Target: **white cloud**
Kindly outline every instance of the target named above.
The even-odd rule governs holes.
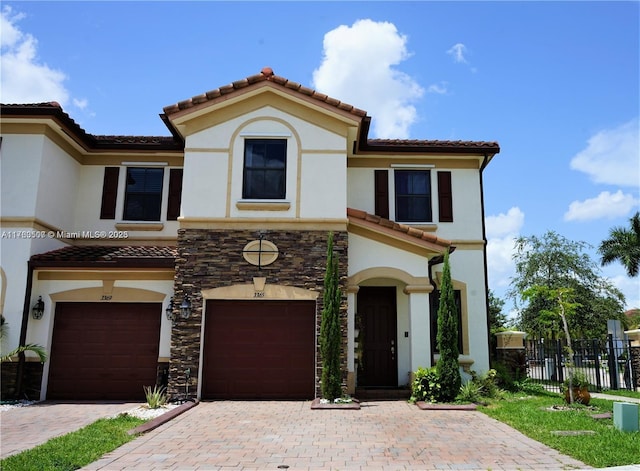
[[[438,84],[433,84],[428,87],[427,90],[428,93],[432,93],[439,94],[443,95],[448,93],[447,84],[446,82],[441,82]]]
[[[78,99],[74,98],[72,101],[74,106],[82,110],[83,110],[87,107],[88,103],[89,102],[85,99]]]
[[[367,111],[372,118],[372,137],[405,139],[409,137],[409,128],[417,119],[417,113],[414,104],[424,93],[423,89],[412,77],[394,68],[410,57],[407,47],[407,37],[399,33],[394,24],[387,22],[376,22],[369,19],[357,20],[352,26],[342,25],[325,34],[323,44],[323,58],[321,64],[313,73],[313,86],[319,91],[340,100]]]
[[[593,220],[602,218],[613,219],[626,216],[635,207],[640,203],[640,201],[630,194],[624,194],[620,189],[617,192],[612,194],[607,191],[601,192],[597,197],[580,201],[574,201],[569,205],[569,209],[564,215],[564,221],[582,221]]]
[[[636,187],[640,186],[640,155],[639,120],[636,118],[616,128],[603,130],[589,138],[586,148],[573,157],[570,164],[572,169],[581,171],[589,175],[593,182]]]
[[[514,264],[512,258],[515,246],[514,241],[519,236],[524,223],[524,213],[517,207],[511,207],[506,214],[502,213],[496,216],[487,216],[485,220],[487,236],[487,260],[490,285],[492,290],[503,288],[509,285],[511,277],[514,273]]]
[[[4,103],[32,103],[56,101],[64,106],[69,100],[69,92],[63,84],[67,77],[62,71],[56,70],[41,62],[37,56],[37,40],[30,34],[22,32],[16,24],[25,16],[14,12],[8,5],[1,10],[0,23],[0,64],[2,71],[0,78],[0,101]]]
[[[453,57],[454,62],[459,63],[467,63],[465,56],[467,49],[465,45],[461,43],[457,43],[446,52]]]
[[[486,223],[487,237],[490,239],[496,237],[501,237],[508,235],[518,234],[524,223],[524,213],[517,207],[511,207],[506,214],[502,213],[496,216],[487,216],[485,221]]]

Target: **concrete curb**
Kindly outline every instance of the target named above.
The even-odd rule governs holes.
[[[477,404],[455,404],[433,403],[428,403],[423,401],[419,401],[415,403],[419,409],[424,410],[461,410],[470,411],[477,410]]]
[[[338,410],[342,409],[347,410],[360,410],[361,407],[359,401],[355,399],[350,403],[321,403],[319,398],[317,398],[312,401],[310,408],[313,410]]]
[[[158,417],[136,427],[126,432],[130,435],[141,434],[151,431],[194,407],[198,405],[199,401],[187,402],[165,413]]]

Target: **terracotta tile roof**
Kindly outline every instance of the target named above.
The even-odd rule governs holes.
[[[446,248],[452,249],[452,242],[448,240],[440,238],[433,234],[407,225],[398,223],[357,209],[347,208],[347,217],[351,223],[358,224],[378,232],[390,235],[394,234],[397,237],[401,237],[405,240],[416,243],[421,243],[427,247],[439,253],[443,253]]]
[[[383,148],[389,147],[398,148],[412,148],[417,149],[434,148],[438,148],[450,150],[454,149],[459,150],[477,151],[485,149],[494,152],[499,152],[500,148],[498,142],[482,141],[466,141],[458,140],[454,141],[444,140],[425,140],[409,139],[405,140],[395,139],[369,139],[366,145],[372,148],[376,147]]]
[[[262,82],[271,82],[293,91],[348,112],[356,116],[361,117],[366,116],[366,112],[346,103],[345,103],[297,83],[280,76],[275,75],[273,71],[270,67],[264,67],[259,74],[256,74],[210,91],[175,104],[164,107],[163,110],[167,116],[193,107],[235,92],[248,86]]]
[[[177,254],[177,248],[173,246],[69,246],[49,252],[33,255],[30,259],[30,263],[34,268],[43,267],[79,267],[98,266],[104,268],[114,267],[123,268],[174,268]]]
[[[55,102],[45,103],[17,104],[0,104],[0,115],[7,116],[51,117],[57,120],[88,149],[102,150],[110,149],[143,150],[181,150],[184,146],[182,141],[172,136],[126,136],[104,135],[95,135],[88,133],[65,112],[59,103]]]
[[[498,142],[472,141],[461,141],[381,139],[368,139],[371,118],[365,111],[275,74],[271,68],[265,66],[260,73],[233,82],[210,91],[165,107],[161,116],[172,136],[117,136],[89,134],[76,123],[62,108],[57,102],[26,104],[0,104],[0,115],[17,116],[50,116],[56,118],[64,126],[88,149],[99,150],[117,149],[126,150],[184,150],[183,138],[170,120],[171,115],[234,93],[247,87],[265,82],[272,83],[305,96],[362,118],[357,146],[357,151],[390,153],[397,152],[414,152],[423,153],[428,152],[452,154],[495,154],[501,152]]]

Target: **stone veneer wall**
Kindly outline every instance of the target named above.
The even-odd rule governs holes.
[[[178,230],[178,253],[174,288],[176,304],[180,304],[185,294],[190,296],[193,314],[187,319],[178,319],[172,329],[168,395],[174,399],[195,397],[197,393],[198,363],[201,344],[201,331],[203,307],[202,290],[240,284],[252,283],[253,277],[266,277],[267,284],[299,287],[319,292],[316,316],[316,330],[319,335],[322,306],[322,296],[326,263],[328,231],[309,231],[275,230],[270,231],[240,230],[182,229]],[[345,286],[347,277],[348,247],[347,231],[334,232],[334,250],[338,257],[343,301],[341,309],[343,382],[346,386],[347,366],[347,302]],[[279,257],[275,262],[261,269],[248,263],[243,257],[242,250],[248,242],[258,239],[260,235],[278,247]],[[321,361],[318,345],[316,345],[316,396],[319,396],[319,379],[321,375]]]
[[[39,400],[40,396],[43,371],[43,364],[36,361],[26,361],[24,365],[22,390],[22,394],[19,398],[16,389],[19,360],[3,362],[0,367],[0,400],[26,399],[33,400]]]

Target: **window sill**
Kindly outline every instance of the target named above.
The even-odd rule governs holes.
[[[268,211],[286,211],[290,209],[291,203],[287,201],[280,201],[266,200],[264,201],[240,201],[236,202],[236,208],[240,210]]]
[[[138,223],[128,222],[115,223],[115,227],[117,230],[128,231],[162,231],[164,228],[164,224],[160,222],[142,222]]]

